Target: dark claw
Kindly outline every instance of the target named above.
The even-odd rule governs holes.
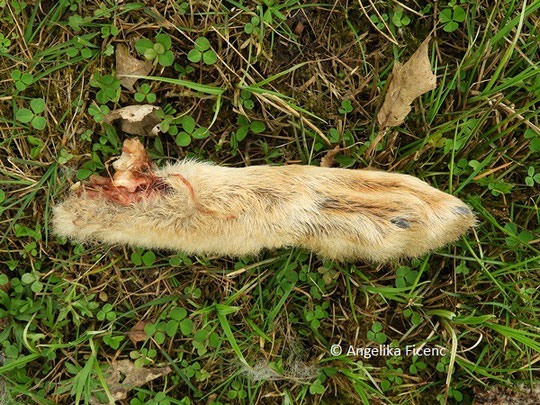
[[[395,218],[390,221],[390,222],[395,225],[401,228],[406,229],[411,227],[410,223],[406,220],[402,218]]]
[[[468,207],[464,206],[457,206],[459,207],[454,207],[453,210],[455,212],[458,214],[463,215],[472,215],[472,212]]]

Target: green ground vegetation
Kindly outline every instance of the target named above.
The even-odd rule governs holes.
[[[71,404],[112,401],[108,375],[115,361],[129,359],[139,368],[170,366],[171,373],[128,391],[124,404],[226,404],[249,403],[310,404],[471,403],[496,386],[524,391],[538,380],[540,353],[539,291],[540,245],[540,167],[538,29],[540,1],[490,0],[304,2],[297,0],[231,1],[168,1],[0,0],[0,404]],[[71,183],[105,171],[105,162],[120,152],[125,133],[101,122],[110,110],[139,102],[159,105],[163,132],[157,137],[140,138],[158,164],[185,156],[232,166],[264,164],[319,164],[322,156],[339,144],[343,149],[336,157],[338,167],[388,169],[414,175],[467,202],[478,216],[478,227],[455,243],[421,258],[379,265],[331,263],[296,248],[236,260],[96,245],[83,246],[56,238],[51,232],[51,207],[65,196]],[[439,87],[416,100],[405,123],[389,131],[371,153],[366,153],[378,132],[376,119],[394,61],[404,62],[431,32],[430,55]],[[347,346],[363,347],[382,344],[401,348],[410,345],[447,348],[447,356],[422,357],[389,355],[366,358],[344,355]],[[147,79],[139,79],[131,92],[115,76],[117,46],[124,43],[132,55],[153,64]],[[344,353],[333,357],[328,348],[341,343]]]

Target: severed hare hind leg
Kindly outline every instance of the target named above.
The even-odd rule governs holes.
[[[154,165],[138,139],[126,139],[121,157],[112,165],[117,172],[110,178],[94,176],[54,209],[53,224],[56,233],[83,242],[96,242],[175,250],[191,254],[215,254],[229,256],[255,255],[263,250],[295,246],[306,248],[324,257],[344,261],[364,260],[384,262],[393,258],[418,256],[455,240],[475,224],[475,218],[468,206],[453,196],[438,190],[412,176],[389,172],[292,165],[288,166],[258,166],[234,168],[193,161],[181,161],[159,169]]]

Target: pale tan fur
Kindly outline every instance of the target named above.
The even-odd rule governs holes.
[[[475,224],[474,216],[464,203],[453,196],[435,189],[419,179],[407,175],[377,171],[301,166],[257,166],[241,168],[231,168],[190,161],[185,161],[154,171],[155,175],[164,178],[170,190],[124,207],[101,198],[73,195],[54,209],[53,225],[56,233],[83,242],[93,241],[144,247],[176,250],[190,254],[255,255],[263,249],[274,249],[293,246],[304,247],[323,257],[344,261],[359,260],[382,261],[405,256],[418,256],[455,240]],[[194,200],[181,176],[191,184],[199,205]]]

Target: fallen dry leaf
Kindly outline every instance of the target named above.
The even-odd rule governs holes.
[[[126,359],[114,363],[111,373],[107,380],[107,384],[111,394],[115,401],[119,401],[127,397],[127,392],[134,387],[140,387],[153,380],[162,376],[169,374],[171,370],[168,366],[156,368],[136,368],[133,362]],[[120,381],[122,373],[125,377],[121,383]]]
[[[321,163],[320,166],[323,167],[331,167],[335,164],[336,160],[335,159],[335,155],[339,153],[341,151],[341,147],[338,145],[333,149],[326,152],[325,156],[321,159]]]
[[[152,105],[132,105],[109,112],[103,119],[103,123],[110,124],[120,119],[121,126],[121,130],[129,134],[145,136],[156,136],[159,131],[158,123],[159,125],[161,121],[154,112],[160,108]]]
[[[152,70],[152,64],[147,61],[140,60],[130,55],[129,51],[126,45],[118,43],[116,51],[116,76],[120,81],[121,85],[131,91],[135,90],[133,86],[138,79],[131,77],[125,77],[128,75],[135,75],[146,76]]]
[[[408,61],[404,64],[396,62],[393,68],[391,81],[382,107],[378,115],[378,122],[381,127],[392,127],[397,126],[404,122],[407,115],[410,111],[413,100],[425,93],[436,88],[436,76],[432,73],[428,53],[428,45],[431,37],[428,37],[420,46]]]
[[[139,342],[147,339],[147,336],[144,330],[145,325],[149,323],[154,323],[156,319],[151,319],[146,321],[142,320],[137,322],[127,334],[128,337],[133,343],[135,345]]]

